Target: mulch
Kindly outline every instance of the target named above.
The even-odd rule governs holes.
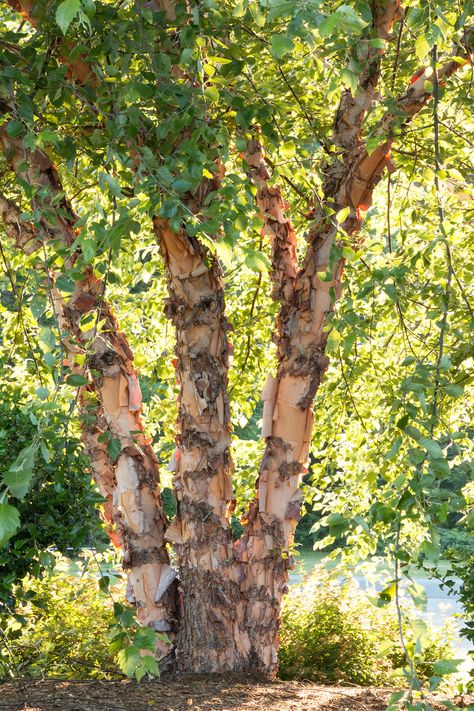
[[[385,711],[391,690],[377,688],[322,686],[307,682],[258,682],[230,676],[225,678],[208,676],[182,679],[143,681],[139,684],[131,680],[111,681],[64,681],[54,680],[36,681],[29,679],[16,683],[0,685],[0,711],[243,711],[255,711],[259,709],[266,711]],[[455,700],[464,709],[474,701],[474,697]],[[447,709],[434,702],[434,709]]]

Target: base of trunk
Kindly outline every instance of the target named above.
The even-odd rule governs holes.
[[[177,670],[181,673],[222,673],[230,671],[240,672],[249,669],[249,659],[250,647],[247,634],[239,628],[240,589],[237,583],[221,577],[221,584],[217,586],[215,572],[190,570],[180,572],[180,589],[187,592],[181,596],[181,622],[176,645]]]

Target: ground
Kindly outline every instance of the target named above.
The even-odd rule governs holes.
[[[0,711],[215,711],[255,711],[260,708],[266,711],[385,711],[387,700],[391,692],[385,689],[353,687],[331,687],[302,682],[247,682],[234,678],[219,678],[203,677],[183,680],[150,681],[138,683],[131,681],[37,681],[25,680],[20,683],[0,685]],[[474,700],[470,699],[456,699],[464,709]],[[447,709],[435,703],[433,709]]]

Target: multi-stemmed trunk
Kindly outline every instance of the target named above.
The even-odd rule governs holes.
[[[325,169],[324,206],[315,207],[306,253],[300,269],[296,257],[296,238],[280,188],[272,186],[259,140],[251,140],[246,158],[251,179],[258,185],[257,201],[272,245],[273,296],[281,305],[277,323],[277,373],[268,378],[263,394],[264,406],[262,434],[266,444],[257,484],[257,495],[246,516],[244,533],[237,546],[233,545],[230,524],[233,501],[230,452],[230,428],[227,378],[229,349],[222,277],[217,261],[183,231],[173,232],[166,220],[155,218],[154,225],[165,264],[169,295],[166,310],[176,329],[176,371],[180,386],[177,446],[172,465],[179,513],[166,532],[166,539],[175,546],[179,570],[180,625],[177,640],[177,661],[181,671],[208,672],[256,668],[270,674],[276,673],[280,608],[287,587],[291,545],[300,509],[300,484],[306,468],[313,425],[313,402],[329,363],[325,350],[328,336],[327,320],[342,289],[343,259],[331,255],[338,231],[337,214],[343,207],[350,210],[340,227],[350,238],[358,232],[371,201],[373,189],[389,164],[394,132],[419,111],[430,98],[424,74],[416,78],[393,112],[386,113],[379,126],[380,145],[368,155],[362,136],[362,124],[376,97],[382,51],[367,41],[375,35],[386,40],[399,11],[399,2],[372,2],[373,22],[365,41],[359,44],[357,62],[362,69],[356,94],[344,90],[335,120],[333,141],[337,149],[334,159]],[[139,422],[140,397],[131,354],[104,299],[102,283],[87,270],[68,303],[57,302],[67,349],[87,352],[92,379],[90,390],[96,399],[82,406],[85,413],[84,435],[96,475],[111,506],[107,516],[120,527],[125,555],[135,572],[131,584],[142,620],[164,630],[174,622],[172,575],[163,542],[164,521],[157,491],[156,461]],[[61,206],[70,219],[41,227],[51,240],[60,238],[70,246],[75,239],[73,214],[68,204]],[[83,333],[80,326],[83,315],[94,309],[107,324],[99,333]],[[50,164],[39,169],[43,185],[48,179],[51,191],[58,191],[57,175]],[[111,461],[104,433],[121,442],[117,462]],[[438,80],[443,81],[461,65],[454,59],[438,69]],[[153,603],[162,617],[153,618]],[[172,16],[172,1],[165,5]],[[154,551],[149,561],[145,551]]]

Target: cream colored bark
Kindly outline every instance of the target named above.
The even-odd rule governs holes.
[[[169,296],[166,305],[166,313],[174,324],[176,337],[176,375],[180,386],[177,447],[173,458],[174,488],[178,504],[178,512],[165,537],[173,543],[177,556],[182,614],[177,643],[177,661],[181,671],[210,672],[243,669],[246,665],[246,658],[250,647],[247,633],[242,629],[243,607],[240,591],[239,571],[234,560],[230,517],[234,504],[231,473],[229,404],[227,390],[229,347],[227,333],[230,327],[224,313],[224,297],[222,277],[218,263],[199,243],[182,232],[173,233],[165,219],[155,218],[154,225],[167,273]]]
[[[251,176],[258,188],[257,201],[271,239],[274,294],[282,304],[277,323],[277,376],[269,376],[262,395],[264,406],[262,432],[266,445],[259,473],[256,500],[251,504],[238,550],[246,569],[245,586],[248,598],[246,619],[253,650],[263,669],[273,675],[277,669],[278,629],[282,597],[287,590],[288,572],[291,562],[289,551],[300,512],[302,478],[306,471],[313,425],[313,402],[329,362],[325,350],[328,334],[324,329],[327,317],[340,293],[343,268],[343,259],[330,266],[331,249],[337,231],[334,223],[319,206],[316,210],[302,269],[297,270],[294,231],[286,215],[286,205],[278,188],[271,187],[262,149],[258,141],[251,141],[246,158]],[[336,212],[347,205],[339,202],[340,185],[347,181],[362,151],[361,124],[374,99],[380,71],[381,51],[361,42],[358,60],[363,69],[358,92],[354,98],[348,90],[344,92],[335,118],[334,143],[342,148],[342,154],[327,167],[323,194]],[[372,4],[373,17],[372,26],[379,36],[386,38],[399,11],[399,2],[376,2]],[[354,232],[359,217],[351,215],[342,226],[350,233]]]
[[[139,621],[172,636],[176,625],[174,572],[170,566],[164,539],[165,520],[160,495],[157,461],[141,421],[141,392],[133,362],[133,355],[112,311],[104,296],[104,283],[88,267],[76,284],[75,291],[67,301],[55,289],[53,296],[63,342],[71,367],[74,371],[74,358],[78,353],[86,355],[85,367],[80,370],[88,375],[91,384],[81,389],[81,408],[83,440],[90,457],[94,476],[106,501],[104,516],[116,532],[123,546],[124,562],[128,577],[128,600],[136,605]],[[0,205],[6,228],[17,244],[26,247],[32,244],[32,239],[46,244],[57,241],[70,247],[78,236],[74,227],[77,218],[62,190],[58,173],[48,157],[40,151],[28,151],[20,139],[9,137],[4,129],[0,129],[0,147],[13,171],[37,190],[32,202],[41,218],[38,227],[25,224],[11,202],[3,200]],[[112,438],[120,445],[117,460],[112,460],[107,447]],[[168,643],[160,642],[159,656],[166,656],[170,650]],[[94,316],[86,327],[82,325],[86,315]],[[74,264],[79,256],[77,252],[72,255],[69,266]]]

